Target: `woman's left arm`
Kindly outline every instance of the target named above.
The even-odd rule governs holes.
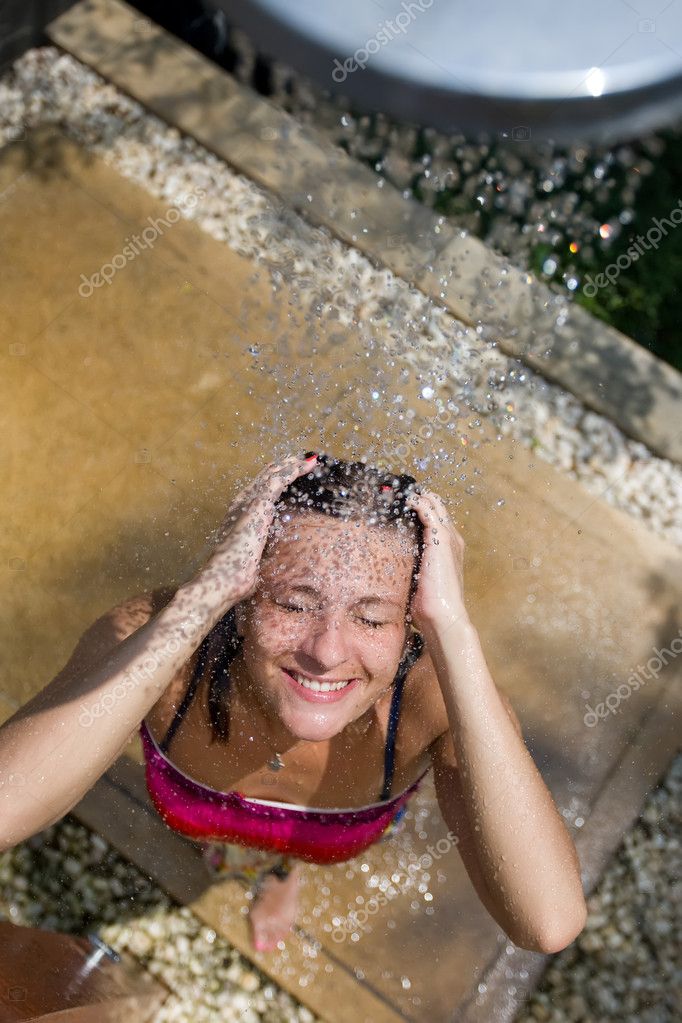
[[[427,492],[409,499],[424,525],[424,548],[418,586],[412,604],[412,619],[424,638],[440,684],[449,722],[448,744],[435,743],[434,766],[440,808],[446,823],[460,838],[458,848],[472,880],[477,875],[479,896],[485,885],[485,905],[517,946],[545,953],[556,953],[572,942],[583,929],[587,914],[576,850],[565,825],[509,711],[489,672],[477,633],[463,604],[463,542],[438,495]],[[449,764],[446,751],[449,744],[457,765]]]

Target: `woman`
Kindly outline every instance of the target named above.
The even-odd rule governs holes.
[[[412,478],[310,454],[267,466],[231,505],[207,563],[181,587],[131,599],[94,623],[56,679],[0,729],[0,769],[23,783],[3,786],[5,809],[0,840],[6,848],[60,818],[111,764],[139,726],[145,755],[148,788],[159,813],[170,826],[200,842],[212,872],[257,881],[250,916],[255,948],[273,949],[294,923],[300,862],[343,862],[393,833],[408,800],[432,765],[440,809],[482,903],[517,946],[554,953],[575,939],[587,916],[577,852],[526,747],[513,708],[493,683],[463,600],[463,543],[441,500],[433,493],[419,493]],[[248,848],[261,851],[261,861],[246,861]],[[88,757],[83,759],[83,729],[88,729]]]

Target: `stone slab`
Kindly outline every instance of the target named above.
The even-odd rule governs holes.
[[[266,272],[181,220],[87,299],[78,294],[79,281],[108,261],[147,217],[163,215],[163,205],[50,128],[0,152],[0,188],[13,181],[17,187],[0,208],[0,233],[12,254],[12,273],[0,273],[0,308],[9,312],[0,329],[1,413],[8,448],[0,569],[5,597],[1,626],[5,659],[3,707],[25,702],[60,670],[87,624],[125,596],[185,577],[199,562],[206,533],[217,524],[236,483],[264,464],[286,430],[292,450],[320,449],[360,458],[371,430],[383,430],[391,450],[408,437],[386,428],[384,410],[363,400],[374,385],[418,411],[414,423],[434,421],[435,403],[421,399],[419,379],[401,380],[401,356],[387,366],[366,358],[358,332],[323,315],[314,325],[319,347],[300,363],[271,347],[264,362],[252,350],[284,325],[293,339],[312,329],[290,284],[274,293]],[[584,703],[603,700],[679,628],[680,552],[507,439],[498,443],[483,426],[460,452],[468,489],[458,475],[438,486],[467,542],[466,585],[470,609],[496,683],[512,697],[529,747],[580,848],[587,821],[607,850],[667,765],[679,712],[676,663],[624,700],[618,711],[592,728],[584,724]],[[238,887],[207,886],[194,846],[168,830],[149,809],[139,763],[139,745],[132,743],[130,763],[119,761],[75,811],[179,899],[187,903],[283,986],[327,1019],[451,1019],[474,1009],[484,977],[503,978],[510,942],[480,903],[452,845],[416,889],[405,881],[407,865],[446,835],[429,779],[410,807],[403,832],[349,864],[306,868],[299,928],[281,956],[251,952]],[[339,938],[337,921],[373,897],[375,881],[396,876],[393,893],[365,927]],[[634,744],[642,757],[631,785],[608,786]],[[604,865],[586,846],[586,880],[592,881]],[[655,735],[646,726],[664,708],[669,731]],[[320,415],[310,422],[310,394]],[[522,1000],[520,987],[507,1012]],[[341,330],[344,344],[330,341]]]
[[[468,237],[352,159],[311,128],[301,125],[120,0],[84,0],[49,25],[50,38],[168,122],[181,129],[317,224],[321,224],[372,259],[415,285],[464,323],[479,326],[508,354],[521,360],[571,392],[656,453],[682,462],[682,374],[525,272],[515,268],[476,238]]]
[[[682,456],[682,374],[634,341],[590,314],[585,309],[500,257],[478,239],[461,233],[452,238],[416,283],[419,289],[441,300],[460,321],[483,326],[484,336],[499,341],[500,349],[524,362],[547,379],[576,394],[587,405],[616,423],[627,435],[642,441],[654,451],[678,462]]]
[[[680,698],[682,670],[678,668],[669,678],[656,707],[644,717],[638,731],[632,730],[632,738],[621,750],[618,759],[603,782],[586,824],[574,838],[581,862],[584,890],[588,896],[595,888],[626,833],[632,828],[644,806],[650,789],[650,778],[660,776],[680,750]],[[520,1006],[531,993],[542,975],[550,957],[537,955],[517,949],[512,959],[504,954],[495,958],[483,974],[480,989],[475,992],[459,1007],[456,1017],[458,1023],[488,1023],[491,1019],[512,1023]]]

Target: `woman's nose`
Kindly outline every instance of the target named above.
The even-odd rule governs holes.
[[[317,662],[321,669],[320,673],[326,670],[331,670],[347,661],[350,649],[345,627],[342,622],[329,618],[321,618],[311,625],[302,644],[302,650]]]

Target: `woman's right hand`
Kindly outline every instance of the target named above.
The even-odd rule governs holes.
[[[291,456],[278,463],[270,463],[235,497],[217,531],[216,544],[207,561],[194,578],[194,582],[208,584],[207,590],[225,611],[253,594],[257,587],[260,562],[274,515],[275,505],[287,485],[316,466],[316,456],[306,459],[299,456]]]

